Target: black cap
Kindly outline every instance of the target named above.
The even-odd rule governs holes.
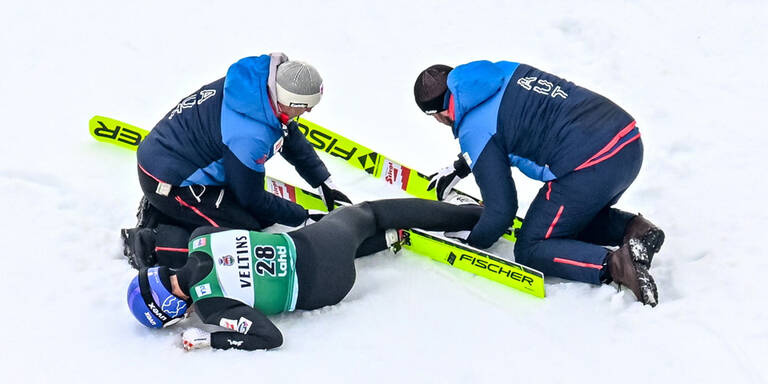
[[[427,114],[431,114],[443,111],[446,109],[444,101],[446,92],[448,91],[447,82],[448,75],[453,68],[445,65],[437,64],[431,66],[420,73],[416,80],[414,87],[414,92],[415,100],[420,109]]]

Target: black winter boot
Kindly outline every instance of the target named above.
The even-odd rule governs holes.
[[[635,260],[629,246],[625,244],[616,250],[609,253],[607,260],[608,273],[611,280],[620,285],[624,285],[632,291],[638,300],[647,305],[654,307],[658,304],[658,297],[657,288],[654,280],[643,263],[639,261]]]
[[[658,253],[665,239],[665,235],[663,231],[652,223],[639,214],[627,224],[623,240],[623,244],[629,247],[636,261],[642,263],[646,268],[650,268],[652,260],[655,254]]]
[[[157,259],[155,255],[155,244],[156,230],[148,228],[132,228],[128,229],[121,229],[121,237],[123,241],[123,253],[128,259],[129,263],[133,268],[138,269],[152,267],[157,263]]]
[[[136,215],[137,219],[136,228],[155,228],[162,221],[161,218],[163,215],[159,210],[150,204],[146,196],[142,196]]]

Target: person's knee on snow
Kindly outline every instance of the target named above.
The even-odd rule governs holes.
[[[544,239],[541,235],[535,235],[531,229],[531,227],[524,224],[517,232],[514,249],[515,260],[519,263],[539,269],[533,265],[537,263],[534,256],[536,248]]]

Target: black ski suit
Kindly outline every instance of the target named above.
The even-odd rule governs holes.
[[[472,229],[482,213],[483,208],[479,206],[457,206],[446,203],[416,199],[391,199],[363,203],[337,209],[316,223],[288,233],[296,248],[296,272],[299,283],[296,309],[310,310],[339,303],[350,291],[355,281],[354,259],[386,249],[384,231],[388,229],[418,228],[439,231],[455,231]],[[243,317],[249,324],[246,334],[230,331],[214,332],[211,337],[211,347],[222,349],[232,348],[249,350],[274,348],[282,345],[282,335],[275,325],[257,309],[231,298],[218,297],[196,301],[196,309],[204,323],[219,325],[224,321],[237,321]],[[190,288],[207,276],[213,267],[213,260],[208,255],[192,251],[185,265],[175,272],[182,290],[189,295]],[[192,237],[228,230],[222,228],[202,227],[194,231]],[[157,239],[159,244],[170,239]]]

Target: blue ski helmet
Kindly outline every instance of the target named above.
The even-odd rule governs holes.
[[[142,268],[137,276],[130,283],[127,294],[127,301],[129,308],[137,320],[144,325],[151,328],[161,328],[173,325],[184,318],[188,304],[185,300],[176,296],[171,293],[170,274],[168,267],[153,267],[151,268]]]

